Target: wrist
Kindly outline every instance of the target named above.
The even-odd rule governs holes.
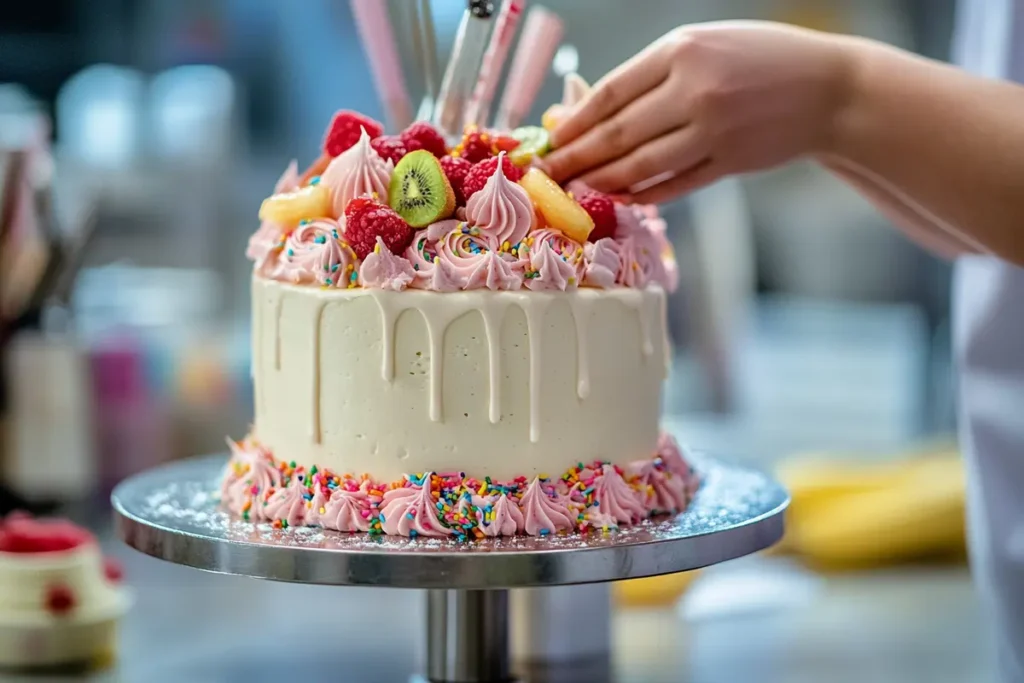
[[[832,42],[833,56],[831,62],[832,86],[830,115],[826,118],[820,146],[815,155],[823,160],[845,157],[844,150],[848,148],[852,123],[859,117],[858,113],[865,107],[868,96],[866,85],[870,83],[867,73],[870,69],[872,54],[878,47],[875,43],[861,38],[844,36]]]

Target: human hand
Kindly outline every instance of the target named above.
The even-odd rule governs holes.
[[[578,178],[599,191],[632,196],[637,203],[657,203],[694,190],[727,175],[766,169],[826,148],[837,115],[848,95],[852,59],[844,38],[766,22],[725,22],[682,27],[672,31],[600,80],[588,96],[559,122],[552,135],[555,150],[543,162],[556,181]]]

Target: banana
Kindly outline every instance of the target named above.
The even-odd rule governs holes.
[[[898,463],[868,467],[821,463],[790,464],[780,469],[780,478],[791,488],[792,504],[787,516],[786,548],[813,563],[830,568],[862,568],[940,556],[953,557],[962,556],[964,547],[965,482],[961,461],[954,455],[942,455],[914,458]]]

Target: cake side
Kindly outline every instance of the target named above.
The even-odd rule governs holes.
[[[561,292],[455,292],[312,289],[253,276],[253,369],[256,403],[253,437],[281,459],[308,468],[314,464],[341,472],[371,475],[386,482],[406,474],[431,471],[481,471],[501,479],[561,472],[575,463],[599,460],[623,464],[651,455],[657,446],[661,388],[668,350],[663,309],[666,297],[662,289],[578,289]]]

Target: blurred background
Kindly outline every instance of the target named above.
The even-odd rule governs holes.
[[[310,163],[333,111],[346,107],[384,118],[346,0],[52,0],[0,5],[0,474],[4,508],[57,509],[87,520],[109,538],[104,501],[117,480],[158,463],[224,449],[224,436],[243,436],[251,416],[247,239],[257,226],[256,209],[290,159]],[[963,483],[954,442],[954,390],[948,339],[950,268],[906,241],[851,190],[810,164],[798,163],[776,172],[728,181],[664,209],[682,272],[682,286],[668,306],[676,356],[665,399],[665,422],[684,444],[779,473],[795,494],[783,551],[688,576],[617,587],[614,619],[616,680],[705,682],[759,680],[985,681],[985,636],[963,556]],[[422,609],[411,594],[271,585],[199,574],[120,551],[141,597],[113,680],[235,681],[279,674],[292,654],[257,642],[309,638],[310,626],[299,621],[257,634],[224,627],[284,601],[328,599],[355,610],[390,599]],[[715,19],[764,18],[873,37],[936,58],[947,59],[955,0],[544,0],[565,22],[565,38],[531,118],[561,97],[560,74],[574,69],[591,82],[674,25]],[[317,643],[360,642],[346,657],[381,671],[358,680],[400,680],[416,668],[419,621],[408,625],[408,657],[393,657],[394,636],[337,635],[338,621],[326,619]],[[408,36],[403,33],[406,0],[388,1],[413,97],[424,91]],[[465,4],[457,0],[433,0],[442,65]]]

